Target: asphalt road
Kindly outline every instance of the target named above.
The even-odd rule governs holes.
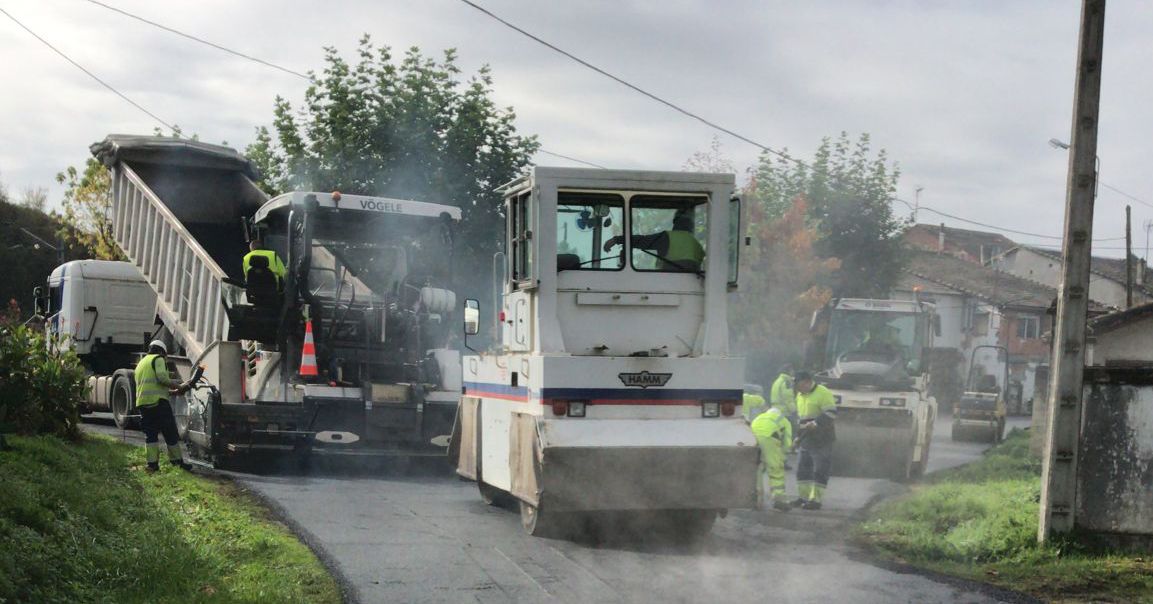
[[[514,511],[483,505],[473,483],[460,481],[444,467],[433,465],[403,472],[380,468],[357,470],[326,465],[309,475],[278,473],[233,475],[237,481],[265,499],[338,569],[343,577],[351,600],[362,602],[754,602],[938,602],[975,603],[1019,600],[1012,595],[963,582],[942,582],[916,574],[898,572],[872,565],[845,538],[847,529],[864,506],[879,497],[900,492],[905,487],[883,480],[833,478],[824,511],[738,511],[719,521],[710,536],[691,546],[630,540],[598,545],[525,536]],[[984,445],[950,442],[947,417],[937,423],[929,470],[964,464],[980,455]],[[89,424],[89,428],[140,443],[139,433],[123,433],[105,422]],[[1010,425],[1028,425],[1025,418],[1011,420]]]

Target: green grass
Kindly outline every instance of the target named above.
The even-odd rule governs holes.
[[[875,551],[892,560],[1025,592],[1051,601],[1153,602],[1153,556],[1092,552],[1071,542],[1041,546],[1037,544],[1041,460],[1030,454],[1028,432],[1014,430],[1002,444],[990,450],[978,462],[932,474],[910,494],[877,507],[869,519],[857,528],[858,537]]]
[[[188,474],[169,467],[154,475],[144,473],[143,450],[101,437],[87,437],[80,443],[70,443],[51,437],[9,437],[12,450],[0,453],[0,602],[340,602],[340,594],[335,582],[308,548],[298,541],[285,527],[269,518],[264,509],[230,482]]]

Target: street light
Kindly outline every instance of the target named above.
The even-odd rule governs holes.
[[[1055,148],[1067,150],[1071,147],[1067,143],[1055,138],[1050,138],[1048,142],[1051,147]]]

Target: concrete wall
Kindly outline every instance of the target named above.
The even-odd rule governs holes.
[[[1153,316],[1133,321],[1120,328],[1096,335],[1091,345],[1087,363],[1094,365],[1106,365],[1110,361],[1122,360],[1129,361],[1145,361],[1153,363]]]
[[[1076,527],[1124,544],[1137,542],[1147,546],[1153,542],[1153,364],[1144,367],[1123,369],[1098,367],[1087,368],[1082,436],[1078,453]]]

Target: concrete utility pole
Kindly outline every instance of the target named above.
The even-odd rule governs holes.
[[[1125,210],[1126,218],[1126,258],[1125,262],[1126,274],[1126,308],[1131,308],[1133,304],[1134,273],[1132,263],[1133,256],[1132,251],[1131,211],[1131,206],[1127,205]]]
[[[1054,535],[1071,531],[1075,526],[1077,462],[1080,431],[1088,293],[1096,172],[1095,168],[1104,34],[1105,0],[1084,0],[1082,8],[1069,168],[1068,172],[1062,271],[1053,344],[1052,375],[1048,403],[1050,421],[1045,439],[1038,539],[1043,542]]]

